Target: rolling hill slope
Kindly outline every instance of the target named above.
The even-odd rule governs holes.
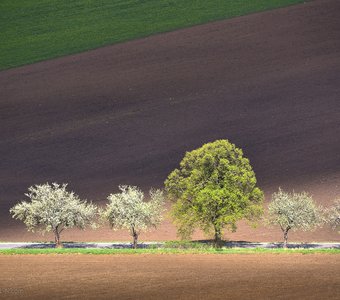
[[[186,151],[196,148],[206,142],[225,137],[243,149],[253,165],[261,185],[268,195],[279,186],[285,188],[308,189],[320,203],[327,203],[340,194],[340,19],[340,2],[336,0],[318,0],[309,3],[194,27],[36,64],[0,72],[0,153],[1,157],[0,166],[0,240],[29,240],[41,238],[26,233],[23,225],[10,219],[8,209],[21,198],[29,185],[48,181],[69,182],[71,188],[82,196],[95,201],[105,200],[106,195],[115,190],[118,184],[136,184],[146,189],[152,186],[160,187],[169,172],[176,167]],[[99,240],[128,239],[127,235],[119,233],[113,234],[106,228],[96,232],[65,232],[65,239],[90,241]],[[280,231],[261,228],[253,232],[242,224],[238,233],[230,235],[233,239],[258,240],[280,240]],[[291,239],[316,240],[338,240],[338,234],[325,229],[312,234],[294,234]],[[174,227],[166,221],[159,231],[140,237],[147,239],[175,239]]]

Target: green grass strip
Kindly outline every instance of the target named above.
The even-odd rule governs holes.
[[[103,46],[190,26],[277,8],[304,2],[304,0],[71,0],[0,0],[0,70],[6,69],[96,48]]]
[[[125,254],[129,255],[144,254],[340,254],[340,249],[272,249],[256,248],[252,249],[236,248],[232,248],[216,249],[212,248],[206,249],[100,249],[90,248],[86,249],[72,248],[64,248],[62,249],[4,249],[0,250],[0,255],[12,255],[31,254],[35,255],[40,254],[72,254],[111,255]]]

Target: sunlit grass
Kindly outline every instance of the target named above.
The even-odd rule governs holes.
[[[0,5],[0,70],[79,52],[150,35],[190,26],[276,8],[304,2],[303,0],[176,0],[57,0],[1,0]]]
[[[4,249],[0,250],[0,255],[4,255],[41,254],[72,254],[111,255],[117,255],[122,254],[126,255],[131,254],[135,255],[142,254],[227,254],[298,254],[340,254],[340,249],[281,249],[283,248],[275,249],[253,248],[254,249],[234,248],[224,248],[220,249],[208,248],[193,248],[189,249],[169,248],[145,249],[115,249],[79,248],[33,249],[24,249]]]

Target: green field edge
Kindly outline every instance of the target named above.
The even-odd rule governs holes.
[[[80,249],[72,249],[59,248],[55,249],[4,249],[0,250],[0,255],[24,255],[28,254],[32,255],[61,254],[79,254],[102,255],[127,255],[150,254],[220,254],[218,255],[225,254],[340,254],[340,249],[266,249],[260,248],[246,249],[240,248],[204,249],[98,249],[94,248]]]
[[[28,60],[27,62],[18,64],[12,63],[11,65],[5,66],[0,64],[0,72],[33,64],[56,59],[88,52],[107,47],[138,40],[147,38],[153,36],[177,31],[203,25],[210,23],[213,23],[251,15],[269,11],[273,11],[294,6],[307,4],[305,3],[316,1],[314,0],[296,0],[295,3],[284,4],[273,7],[263,8],[265,9],[260,8],[251,12],[240,13],[226,17],[206,19],[202,21],[198,22],[194,22],[183,25],[170,27],[166,29],[158,30],[151,32],[133,35],[127,38],[123,38],[115,41],[110,41],[106,43],[105,42],[92,47],[82,47],[76,48],[70,51],[66,50],[59,54],[44,57],[40,59],[40,58]]]

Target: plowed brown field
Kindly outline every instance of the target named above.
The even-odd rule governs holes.
[[[177,166],[185,152],[215,139],[227,138],[243,149],[253,165],[261,187],[265,190],[267,199],[278,186],[299,191],[304,189],[312,193],[320,203],[327,204],[340,194],[340,0],[318,0],[299,5],[194,27],[36,64],[0,72],[0,241],[51,240],[50,234],[44,237],[26,233],[24,226],[10,218],[8,209],[21,199],[30,185],[49,181],[68,182],[73,190],[82,196],[97,202],[104,200],[109,193],[116,191],[118,184],[135,184],[147,189],[151,186],[161,187],[168,173]],[[127,240],[128,234],[118,232],[113,234],[107,227],[96,231],[66,231],[63,239],[88,241]],[[237,233],[228,235],[230,239],[268,241],[281,239],[279,230],[261,227],[254,231],[242,223]],[[310,241],[339,240],[339,235],[327,228],[313,233],[300,233],[291,235],[293,240]],[[175,229],[167,219],[158,231],[140,236],[146,240],[176,239]],[[202,238],[198,232],[194,238]]]
[[[5,299],[128,299],[268,299],[339,299],[340,287],[340,278],[339,274],[340,260],[340,255],[287,255],[283,254],[275,255],[260,254],[258,255],[127,255],[123,256],[107,255],[40,255],[0,256],[0,298]]]

